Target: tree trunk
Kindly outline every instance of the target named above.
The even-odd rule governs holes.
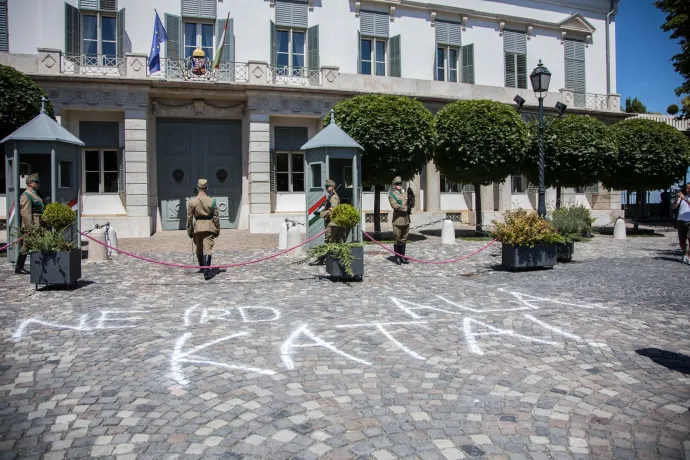
[[[477,184],[474,184],[475,192],[475,204],[476,226],[476,232],[481,234],[482,230],[482,219],[481,196],[481,185]]]
[[[561,199],[562,189],[559,185],[559,187],[556,187],[556,209],[560,209],[561,205]]]
[[[639,223],[641,215],[641,210],[642,206],[643,198],[642,196],[643,192],[638,190],[636,193],[636,199],[634,215],[634,227],[633,232],[637,234],[639,227]]]
[[[383,188],[379,185],[375,185],[374,208],[374,236],[377,241],[381,240],[380,204],[380,195]]]

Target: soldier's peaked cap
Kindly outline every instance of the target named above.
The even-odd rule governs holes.
[[[326,182],[325,181],[327,187],[330,186],[335,187],[336,185],[336,184],[333,180],[329,179],[327,179]]]
[[[401,178],[400,176],[396,176],[393,180],[393,184],[403,183],[402,182]]]
[[[27,176],[25,181],[27,185],[32,182],[35,182],[40,181],[38,173],[33,173],[35,174],[29,174],[31,175]]]
[[[199,179],[197,183],[197,188],[207,188],[208,186],[208,181],[205,179]]]

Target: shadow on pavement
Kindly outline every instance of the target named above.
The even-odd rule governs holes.
[[[690,375],[690,357],[679,353],[653,348],[637,349],[635,353],[649,358],[656,363],[661,365],[669,369],[688,375]]]

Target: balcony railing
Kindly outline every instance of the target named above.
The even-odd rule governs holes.
[[[574,106],[580,108],[584,108],[598,110],[608,110],[608,95],[586,93],[582,93],[574,92]]]
[[[313,86],[318,86],[322,83],[320,81],[321,71],[302,67],[272,66],[268,66],[267,71],[268,79],[268,83],[290,85]]]
[[[107,55],[87,55],[83,54],[74,56],[63,56],[62,63],[62,73],[66,74],[81,75],[121,76],[127,76],[127,65],[126,58]]]
[[[244,82],[248,81],[248,67],[247,63],[225,62],[220,63],[219,68],[214,69],[210,60],[206,59],[205,60],[196,62],[191,59],[182,60],[166,59],[161,59],[161,70],[150,74],[151,77],[164,78],[170,80],[199,81]]]

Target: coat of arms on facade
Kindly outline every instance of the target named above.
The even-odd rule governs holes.
[[[198,48],[193,51],[192,56],[185,60],[185,64],[183,74],[184,80],[214,80],[216,72],[212,65],[211,61],[206,56],[205,52],[201,49]]]

